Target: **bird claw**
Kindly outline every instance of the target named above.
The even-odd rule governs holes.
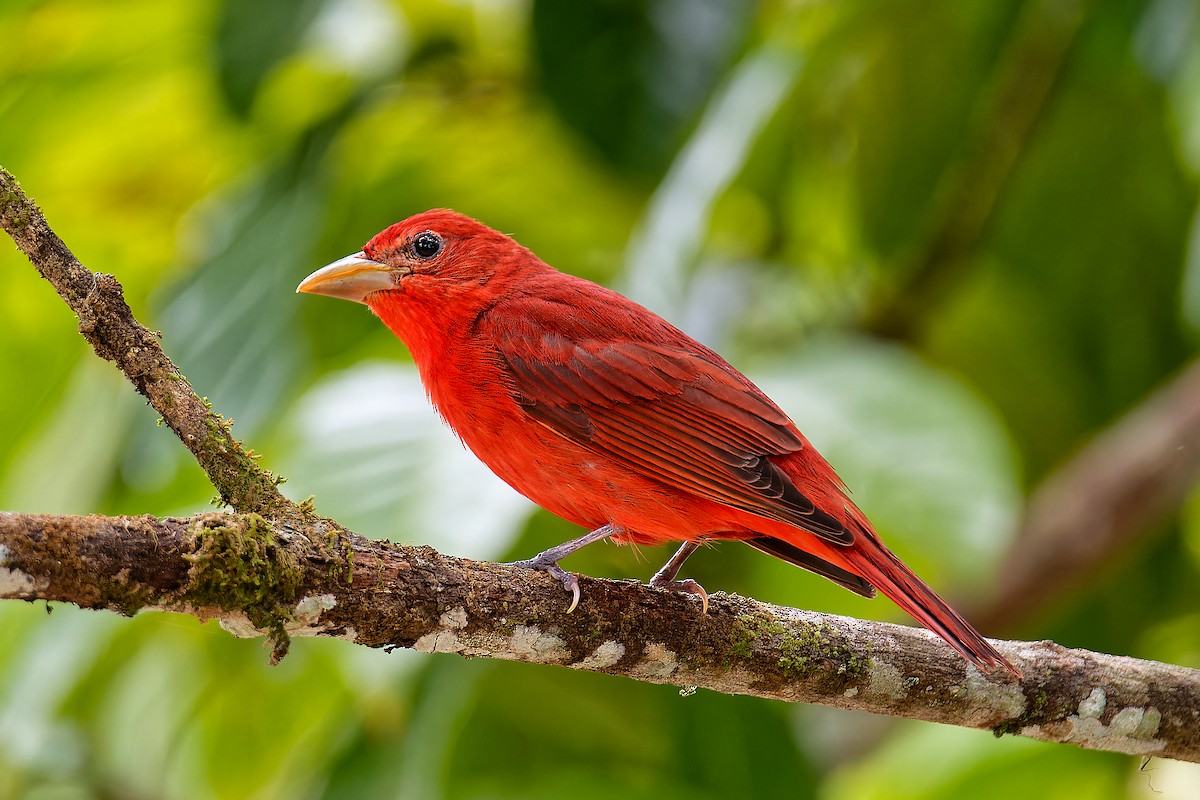
[[[704,588],[693,579],[673,580],[660,580],[656,578],[650,581],[650,586],[654,588],[690,594],[698,596],[702,604],[702,615],[707,615],[709,604],[708,594]]]
[[[512,562],[512,566],[544,571],[561,582],[565,590],[572,594],[572,600],[566,612],[568,614],[574,611],[581,598],[581,592],[578,580],[576,576],[560,567],[556,562],[540,560],[537,556],[533,558],[521,561]]]
[[[560,580],[565,590],[572,594],[572,600],[566,611],[569,615],[577,607],[581,597],[581,592],[578,580],[575,575],[562,569],[556,565],[554,565],[546,570],[550,575]]]

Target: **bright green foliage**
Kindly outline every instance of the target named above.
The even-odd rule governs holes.
[[[163,332],[166,351],[293,495],[352,529],[481,557],[523,557],[577,533],[500,486],[438,424],[401,346],[360,306],[293,294],[298,280],[402,217],[434,206],[452,206],[512,235],[559,268],[627,290],[719,349],[766,387],[837,467],[893,548],[949,597],[985,598],[1032,487],[1193,357],[1200,332],[1200,258],[1194,240],[1200,160],[1200,15],[1191,1],[872,2],[313,0],[16,1],[0,6],[0,157],[88,267],[117,274],[138,317]],[[633,797],[1180,798],[1200,777],[1186,766],[1100,754],[936,726],[900,725],[876,741],[871,720],[828,710],[697,693],[565,670],[362,649],[344,642],[299,640],[276,669],[261,646],[185,618],[147,612],[132,621],[66,608],[0,602],[0,798]],[[60,300],[13,249],[0,246],[0,510],[177,514],[203,513],[214,493],[182,447],[111,368],[91,355]],[[1200,503],[1190,506],[1034,619],[1021,620],[1013,634],[1200,667]],[[748,549],[727,545],[700,551],[687,568],[706,587],[864,617],[903,619],[885,600],[867,601]],[[567,565],[590,574],[647,577],[666,554],[596,546]],[[221,553],[270,552],[269,541],[249,530],[209,532],[209,589],[221,593]],[[250,585],[233,579],[232,601],[271,621]]]

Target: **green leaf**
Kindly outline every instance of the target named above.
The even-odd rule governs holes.
[[[665,167],[677,147],[681,134],[703,103],[746,32],[750,5],[723,0],[686,3],[675,0],[584,0],[534,0],[531,21],[532,50],[543,89],[564,120],[614,165],[634,173],[657,175]]]
[[[483,558],[494,557],[506,549],[533,510],[530,503],[497,478],[457,440],[432,409],[414,367],[380,362],[363,364],[327,377],[304,395],[285,424],[292,442],[279,462],[289,481],[284,488],[299,499],[314,494],[319,511],[364,534],[407,542],[425,543],[454,554]]]
[[[216,35],[217,76],[226,101],[235,113],[243,117],[248,116],[260,86],[275,67],[299,47],[308,28],[325,4],[325,0],[257,0],[253,2],[226,0],[220,4]]]

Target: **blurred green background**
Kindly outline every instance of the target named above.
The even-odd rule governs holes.
[[[528,505],[476,464],[430,412],[405,350],[362,307],[292,293],[309,271],[356,249],[383,226],[428,207],[451,206],[509,233],[560,268],[622,289],[720,350],[770,392],[836,465],[894,550],[960,604],[985,600],[1032,491],[1051,471],[1195,356],[1200,335],[1200,253],[1194,239],[1200,178],[1200,6],[1191,1],[736,2],[732,0],[233,0],[5,2],[0,10],[0,157],[87,266],[118,275],[137,316],[164,334],[165,349],[299,499],[315,494],[318,510],[361,532],[480,558],[525,557],[578,532]],[[948,728],[651,685],[552,668],[357,648],[341,641],[297,641],[282,666],[269,668],[263,647],[183,617],[149,613],[132,620],[60,606],[0,602],[0,797],[39,798],[822,798],[1200,798],[1196,765],[1139,759]],[[152,411],[79,338],[70,312],[18,253],[0,246],[0,509],[34,512],[183,515],[208,509],[213,490]],[[1010,635],[1200,666],[1200,502],[1193,501],[1031,618],[1009,619]],[[867,601],[748,549],[728,545],[699,553],[688,571],[708,588],[855,616],[905,620],[886,600]],[[567,564],[591,575],[648,577],[668,554],[596,545]]]

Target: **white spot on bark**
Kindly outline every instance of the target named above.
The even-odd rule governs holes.
[[[1084,747],[1133,754],[1148,755],[1161,751],[1166,744],[1163,740],[1153,738],[1161,725],[1161,714],[1156,707],[1126,707],[1117,712],[1107,726],[1099,718],[1107,702],[1102,689],[1095,689],[1079,706],[1079,714],[1070,716],[1061,723],[1052,723],[1045,726],[1033,725],[1024,727],[1022,734],[1034,737],[1074,743]]]
[[[226,612],[218,620],[220,627],[237,638],[257,638],[263,636],[264,632],[255,627],[244,613],[239,611]]]
[[[562,661],[569,657],[565,641],[556,635],[549,633],[542,632],[538,626],[522,626],[516,626],[509,640],[513,652],[518,658],[533,659],[540,661]]]
[[[1027,702],[1021,685],[990,680],[973,665],[968,664],[965,685],[966,697],[969,709],[964,721],[965,725],[983,726],[994,717],[996,709],[1002,711],[1006,719],[1016,719],[1027,711]]]
[[[624,645],[613,640],[609,640],[600,645],[594,652],[574,665],[581,669],[602,670],[615,664],[624,656],[626,649]]]
[[[468,653],[471,644],[457,634],[467,626],[468,616],[464,607],[456,607],[439,615],[439,623],[441,628],[421,636],[413,645],[413,649],[424,652],[435,653]]]
[[[463,647],[456,633],[451,630],[439,630],[423,635],[414,643],[413,648],[419,651],[431,653],[447,653],[460,652]]]
[[[20,598],[33,596],[50,585],[48,580],[37,580],[30,575],[20,570],[8,568],[9,551],[6,545],[0,544],[0,597]]]
[[[440,615],[439,622],[443,627],[452,629],[461,630],[467,626],[468,618],[466,611],[463,607],[457,607]]]
[[[1153,736],[1158,730],[1161,723],[1161,713],[1154,707],[1145,708],[1141,707],[1126,707],[1117,713],[1113,718],[1109,726],[1110,732],[1114,734],[1140,739],[1147,739]]]
[[[328,635],[334,628],[327,624],[320,624],[320,618],[323,613],[336,607],[336,597],[330,594],[303,597],[294,608],[292,620],[285,623],[285,631],[290,637]],[[139,613],[155,610],[193,614],[204,620],[216,618],[221,628],[238,638],[260,638],[268,635],[269,631],[256,627],[242,610],[227,611],[205,608],[198,609],[188,605],[182,607],[146,606]],[[352,642],[357,640],[357,631],[352,627],[347,627],[337,634],[336,638]]]
[[[285,624],[285,629],[290,636],[313,636],[320,635],[330,630],[329,624],[320,624],[320,618],[323,613],[336,607],[337,603],[335,596],[331,594],[323,594],[314,596],[305,596],[298,602],[293,612],[293,619]]]
[[[902,696],[904,691],[904,680],[899,670],[878,658],[872,658],[870,665],[869,680],[867,686],[867,694],[892,699],[896,699]]]
[[[1080,702],[1078,706],[1078,716],[1085,719],[1090,718],[1099,719],[1106,708],[1107,699],[1104,689],[1098,687],[1093,689],[1089,696]]]
[[[293,615],[298,626],[305,626],[315,624],[323,612],[335,608],[337,604],[333,594],[322,594],[315,596],[305,596],[297,603]]]
[[[651,642],[646,645],[642,661],[633,668],[630,673],[631,677],[655,681],[661,681],[671,676],[678,670],[679,666],[676,654],[660,643]]]

